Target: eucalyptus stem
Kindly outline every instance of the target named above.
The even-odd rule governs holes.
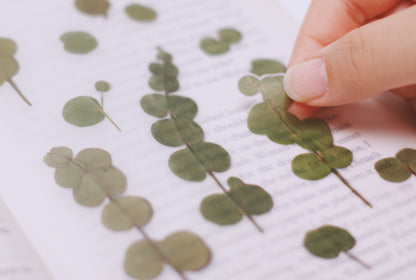
[[[370,270],[371,268],[371,266],[367,264],[349,252],[347,251],[341,251],[344,253],[351,259],[357,262],[367,269]]]
[[[9,82],[9,83],[15,90],[18,94],[24,101],[26,103],[30,106],[32,106],[31,102],[25,97],[18,87],[10,77],[8,80],[7,78],[7,82]]]
[[[121,132],[121,130],[111,117],[102,109],[104,108],[98,108],[98,112],[99,111],[106,117],[108,118],[106,119],[110,119],[109,120],[117,129],[117,130]]]

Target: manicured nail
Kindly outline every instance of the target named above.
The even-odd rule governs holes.
[[[309,101],[320,97],[327,93],[328,87],[328,80],[324,60],[323,58],[317,58],[295,65],[288,70],[285,76],[284,81],[284,86],[286,91],[290,98],[296,101],[303,102]]]

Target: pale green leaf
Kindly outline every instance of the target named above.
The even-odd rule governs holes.
[[[95,83],[95,87],[98,92],[106,92],[110,90],[111,88],[110,84],[108,82],[104,81],[98,81]]]
[[[219,30],[218,34],[219,36],[219,40],[228,44],[233,44],[238,42],[241,40],[242,36],[240,32],[238,30],[230,28],[227,28]]]
[[[206,171],[205,167],[201,164],[192,152],[187,147],[174,153],[170,156],[169,161],[169,166],[173,173],[179,177],[185,180],[190,181],[203,181],[206,177]]]
[[[166,62],[162,64],[158,63],[152,63],[149,65],[149,69],[153,74],[158,75],[162,75],[166,77],[177,77],[179,73],[179,71],[177,67],[173,64],[168,62],[166,64]]]
[[[19,72],[19,65],[18,63],[13,57],[0,55],[0,85],[2,85],[5,81],[10,79]]]
[[[386,158],[376,162],[375,167],[376,170],[381,177],[386,180],[392,182],[397,182],[397,183],[405,181],[411,177],[412,173],[396,158]]]
[[[212,55],[218,55],[226,53],[229,49],[229,44],[228,44],[224,42],[220,42],[212,38],[205,38],[201,40],[200,44],[200,48],[206,53]]]
[[[0,55],[3,56],[14,56],[17,50],[17,45],[12,39],[6,38],[0,38]]]
[[[74,188],[78,187],[85,173],[85,171],[82,167],[82,163],[80,163],[75,160],[73,162],[69,162],[69,164],[64,167],[60,167],[56,168],[55,175],[55,180],[57,184],[65,188]]]
[[[176,92],[179,88],[180,87],[179,82],[176,77],[166,77],[162,75],[154,75],[150,78],[149,83],[149,85],[153,90],[158,91],[164,91],[168,93]]]
[[[77,9],[84,13],[91,15],[102,15],[106,16],[109,8],[110,6],[109,2],[106,0],[76,0],[75,3],[75,7],[76,5]]]
[[[241,93],[248,96],[252,96],[260,92],[260,82],[256,77],[250,76],[249,75],[243,77],[239,80],[238,87]]]
[[[69,164],[71,159],[72,159],[73,153],[71,149],[66,147],[54,147],[56,148],[52,148],[50,152],[46,154],[43,160],[48,166],[53,167],[59,168],[65,167]]]
[[[272,105],[278,109],[283,110],[289,107],[292,101],[286,94],[283,85],[283,80],[279,77],[266,77],[261,80],[260,85],[260,91],[262,95],[265,102]]]
[[[278,61],[269,59],[258,59],[253,61],[252,60],[251,66],[252,64],[251,73],[253,73],[257,75],[257,76],[261,76],[267,74],[283,73],[287,71],[285,65]]]
[[[68,32],[62,35],[61,35],[60,39],[64,44],[64,49],[68,51],[69,52],[77,54],[84,54],[88,53],[92,51],[97,47],[98,43],[96,39],[91,35],[85,32],[75,31],[73,32]]]
[[[286,145],[295,143],[297,136],[297,128],[299,121],[296,116],[288,112],[284,111],[278,112],[270,109],[264,112],[264,129],[268,138],[272,141],[281,144]]]
[[[337,146],[333,146],[329,148],[320,152],[322,156],[330,167],[335,169],[348,167],[352,162],[353,158],[352,152],[349,150],[345,148]]]
[[[168,105],[169,109],[173,114],[176,118],[180,117],[192,120],[195,116],[197,114],[198,110],[197,104],[191,99],[186,97],[180,96],[169,96],[168,99]]]
[[[150,94],[146,95],[141,99],[140,103],[143,110],[150,115],[159,118],[163,118],[167,116],[169,110],[166,96],[164,95],[153,93],[155,94]]]
[[[268,105],[267,104],[263,102],[264,103],[259,103],[257,104],[250,110],[247,121],[250,131],[256,134],[266,134],[267,130],[265,128],[265,119],[267,114],[270,109]]]
[[[325,177],[331,173],[331,168],[326,164],[319,160],[319,158],[315,154],[309,153],[301,154],[295,157],[292,161],[292,171],[299,177],[308,180],[317,180],[321,179]]]
[[[230,225],[235,224],[241,220],[243,216],[242,212],[238,208],[235,202],[229,197],[225,194],[213,194],[203,199],[200,206],[200,211],[204,218],[216,224],[221,225]]]
[[[130,18],[137,21],[142,22],[149,22],[154,21],[157,17],[157,13],[152,9],[151,8],[136,4],[131,4],[126,7],[125,11]]]
[[[183,145],[186,143],[191,144],[202,142],[204,137],[204,133],[202,129],[198,124],[191,120],[184,118],[175,118],[173,119],[164,119],[158,121],[152,125],[151,130],[153,137],[160,143],[167,146],[176,147]]]
[[[229,154],[220,146],[216,144],[207,142],[203,142],[192,145],[192,151],[194,155],[198,160],[205,168],[206,170],[216,172],[222,172],[228,169],[230,165],[231,160]]]
[[[153,247],[149,242],[145,241],[141,241],[133,244],[128,248],[125,259],[124,263],[124,267],[127,274],[131,277],[137,279],[152,279],[159,275],[162,272],[164,263]]]
[[[68,101],[64,106],[62,114],[64,118],[68,123],[81,127],[91,126],[96,124],[100,122],[105,118],[104,114],[100,111],[101,107],[96,99],[88,96],[79,96]]]
[[[89,171],[102,167],[111,167],[111,155],[106,151],[102,149],[96,148],[88,148],[83,150],[78,153],[75,159],[80,162],[82,162],[85,167]]]
[[[298,136],[296,139],[296,143],[302,147],[309,150],[314,151],[323,151],[333,146],[333,141],[332,134],[327,124],[323,120],[315,118],[309,118],[301,121],[299,127]]]
[[[408,148],[407,148],[400,150],[396,155],[396,159],[397,157],[398,161],[407,166],[415,172],[416,172],[416,150]]]

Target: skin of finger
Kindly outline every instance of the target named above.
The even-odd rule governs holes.
[[[416,85],[409,85],[411,86],[407,86],[399,88],[398,88],[391,91],[398,95],[404,98],[408,98],[410,99],[415,98],[416,100]]]
[[[382,14],[394,7],[400,0],[312,0],[306,16],[301,28],[289,63],[289,67],[297,63],[302,62],[307,59],[317,51],[323,47],[335,41],[354,29],[362,25],[378,15]]]
[[[416,5],[407,9],[385,18],[371,23],[352,31],[332,45],[323,56],[326,66],[329,84],[328,89],[329,93],[318,99],[307,102],[308,105],[317,106],[331,106],[363,100],[376,95],[383,91],[408,85],[416,84],[416,73],[414,61],[416,61],[416,36],[410,36],[416,28]]]

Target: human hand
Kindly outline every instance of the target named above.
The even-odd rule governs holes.
[[[391,90],[407,99],[416,111],[416,0],[312,0],[307,14],[297,39],[289,64],[289,69],[285,76],[285,87],[288,94],[295,102],[289,110],[300,116],[308,116],[318,111],[319,107],[339,105],[367,99],[387,90]]]

